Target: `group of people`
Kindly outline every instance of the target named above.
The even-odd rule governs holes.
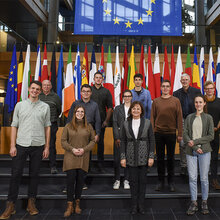
[[[132,201],[131,214],[139,213],[144,214],[144,204],[146,185],[146,179],[148,168],[154,165],[154,154],[156,148],[158,180],[155,190],[160,191],[164,189],[166,175],[165,148],[167,155],[168,186],[171,193],[175,191],[174,176],[174,159],[176,140],[180,144],[180,156],[181,174],[186,175],[188,170],[191,201],[187,214],[192,215],[198,210],[197,195],[197,162],[199,166],[202,196],[201,210],[204,215],[209,213],[207,202],[209,189],[209,182],[208,175],[210,166],[211,174],[210,182],[214,189],[220,189],[217,177],[217,168],[219,145],[220,111],[220,99],[215,96],[215,86],[213,82],[209,81],[205,83],[205,96],[201,95],[200,90],[190,86],[190,76],[184,73],[181,78],[182,88],[170,95],[171,87],[170,81],[164,80],[161,84],[161,96],[152,101],[150,92],[142,87],[143,76],[137,73],[134,77],[134,90],[125,90],[122,96],[123,104],[116,106],[113,111],[112,96],[108,89],[102,86],[103,77],[101,72],[96,72],[94,76],[94,85],[92,86],[86,84],[81,87],[81,99],[74,102],[71,107],[61,138],[61,145],[65,151],[64,155],[63,168],[67,176],[67,207],[64,213],[64,217],[69,217],[72,213],[81,214],[80,200],[86,176],[90,165],[91,151],[97,142],[98,148],[97,154],[98,162],[98,168],[102,171],[104,164],[104,139],[105,129],[109,124],[113,113],[114,161],[115,181],[112,188],[116,190],[120,188],[120,167],[124,167],[124,179],[123,184],[125,189],[130,189]],[[57,173],[56,162],[56,134],[58,127],[57,120],[61,111],[61,103],[57,94],[53,92],[50,81],[46,80],[41,83],[37,81],[31,81],[29,88],[29,99],[19,102],[15,107],[11,129],[11,139],[10,154],[12,158],[12,171],[6,208],[0,219],[9,219],[15,212],[15,205],[18,195],[19,186],[25,162],[28,156],[30,159],[29,167],[30,179],[28,194],[28,203],[27,210],[31,216],[39,213],[35,204],[41,159],[49,156],[52,175]]]

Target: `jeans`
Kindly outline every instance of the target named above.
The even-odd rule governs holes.
[[[114,166],[115,180],[120,180],[120,147],[121,146],[117,147],[114,142]],[[128,167],[124,168],[124,180],[128,180],[128,168],[126,168]]]
[[[86,172],[84,170],[80,169],[71,169],[66,171],[67,175],[67,201],[71,201],[72,202],[74,198],[74,194],[75,195],[75,199],[80,199],[81,197]]]
[[[49,148],[50,152],[49,157],[50,165],[51,169],[52,167],[56,167],[56,135],[58,128],[57,122],[52,122],[51,125],[52,123],[51,127],[51,131],[50,146],[50,150]]]
[[[23,168],[24,168],[27,157],[29,156],[30,161],[29,162],[29,179],[28,198],[35,198],[37,194],[38,183],[39,179],[38,175],[42,158],[42,155],[44,148],[43,146],[37,146],[23,147],[19,145],[16,145],[17,151],[17,155],[14,157],[12,157],[12,175],[10,181],[9,191],[8,196],[8,201],[12,201],[14,202],[17,200],[19,187],[21,179],[23,172]]]
[[[144,204],[146,187],[147,173],[147,166],[130,167],[129,165],[128,169],[129,173],[130,192],[131,192],[132,205],[133,207],[137,207],[137,206],[142,208]]]
[[[193,151],[193,156],[189,155],[186,155],[187,160],[187,164],[189,176],[189,184],[191,197],[191,201],[196,201],[197,199],[197,185],[198,169],[197,165],[199,162],[199,169],[201,186],[202,198],[202,200],[207,200],[208,197],[209,187],[208,175],[210,164],[211,153],[209,152],[201,154],[196,153],[198,152]]]
[[[176,139],[176,134],[166,134],[155,132],[156,147],[157,161],[158,178],[161,183],[164,183],[165,175],[165,146],[166,144],[167,154],[167,164],[168,180],[168,184],[173,183],[174,169],[174,158]]]

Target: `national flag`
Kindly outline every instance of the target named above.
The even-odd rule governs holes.
[[[139,73],[142,74],[143,78],[143,80],[142,87],[145,88],[146,88],[146,82],[145,77],[146,79],[146,72],[145,61],[144,52],[144,48],[142,44],[141,49],[140,64],[139,69]]]
[[[64,89],[62,102],[63,108],[63,112],[66,118],[67,116],[68,118],[68,114],[72,104],[75,100],[75,91],[73,79],[73,70],[71,54],[71,45],[69,48],[68,60],[67,63],[66,74],[65,85]]]
[[[37,52],[37,58],[35,70],[35,75],[34,80],[41,81],[41,58],[40,45],[38,45]]]
[[[48,80],[48,74],[47,59],[47,52],[46,43],[44,46],[43,62],[42,70],[41,81],[42,83],[44,80]]]
[[[57,76],[57,94],[59,97],[62,102],[62,93],[64,86],[64,71],[63,56],[63,47],[61,44],[61,47],[59,61]]]
[[[93,48],[91,59],[90,66],[89,81],[89,85],[93,85],[94,75],[97,71],[96,61],[94,47]]]
[[[163,80],[170,80],[170,73],[168,59],[167,51],[167,47],[165,46],[164,54],[164,58],[163,71],[163,75],[162,73]]]
[[[128,65],[127,50],[127,46],[125,46],[123,61],[122,71],[121,84],[121,102],[122,100],[122,95],[125,90],[128,89],[127,84],[128,69]]]
[[[75,96],[76,100],[80,100],[81,98],[81,73],[80,58],[79,45],[78,43],[76,57],[75,61],[74,70],[74,76],[75,92]]]
[[[98,70],[101,74],[102,72],[103,78],[103,83],[105,83],[105,76],[106,78],[105,74],[104,61],[104,48],[102,44],[101,51],[101,55],[100,62]]]
[[[148,50],[148,59],[147,70],[146,85],[149,91],[150,91],[151,97],[152,100],[156,98],[155,89],[154,81],[153,70],[151,55],[151,48],[149,45]]]
[[[181,55],[181,48],[179,45],[178,51],[177,62],[176,66],[175,75],[174,83],[173,92],[177,91],[178,89],[182,88],[182,85],[180,81],[181,79],[181,77],[183,73],[183,69]]]
[[[127,83],[128,89],[132,90],[132,88],[133,90],[135,86],[134,81],[134,74],[135,76],[137,69],[136,71],[136,66],[134,52],[134,47],[132,44],[132,48],[130,56],[128,71]]]
[[[220,97],[220,47],[218,47],[218,54],[217,58],[216,71],[216,95],[219,99]]]
[[[22,86],[23,74],[24,67],[23,60],[22,47],[20,51],[18,66],[17,77],[17,102],[19,102],[21,98],[21,90]]]
[[[85,49],[83,59],[82,67],[81,71],[82,79],[82,85],[87,84],[88,84],[89,80],[89,73],[88,66],[89,68],[88,63],[88,58],[87,45],[85,45]]]
[[[57,78],[56,73],[56,57],[55,46],[54,46],[52,55],[51,66],[50,74],[50,78],[49,78],[51,82],[53,91],[56,93],[57,92],[56,83],[56,76]]]
[[[215,73],[214,62],[213,58],[212,47],[210,47],[209,56],[209,60],[208,69],[206,81],[210,81],[215,82]]]
[[[115,102],[115,106],[120,105],[120,101],[121,87],[121,73],[120,69],[119,52],[119,46],[116,46],[116,54],[115,63],[114,80],[114,90]]]
[[[190,77],[190,86],[192,86],[192,76],[191,61],[190,53],[190,49],[188,46],[187,53],[187,57],[185,69],[185,73],[187,73]]]
[[[15,106],[17,102],[17,62],[16,51],[16,47],[14,44],[14,47],[11,62],[9,74],[7,87],[7,91],[5,100],[5,104],[8,105],[8,113],[9,113],[13,111]]]
[[[204,55],[204,47],[201,47],[200,54],[200,61],[199,66],[200,80],[201,92],[204,96],[204,91],[205,75],[205,70]]]
[[[113,108],[115,105],[114,94],[114,90],[113,75],[112,65],[111,54],[111,49],[109,44],[108,54],[107,61],[106,76],[106,80],[104,84],[104,87],[108,89],[110,92],[112,96],[113,104]]]
[[[172,44],[172,48],[171,61],[171,69],[170,74],[171,88],[170,94],[173,94],[174,81],[175,77],[175,66],[174,55],[173,46]]]
[[[22,84],[21,95],[21,100],[26,100],[28,97],[28,88],[30,84],[31,78],[30,60],[30,46],[28,43],[27,50],[25,60],[23,76]]]
[[[156,98],[161,96],[160,83],[161,82],[160,75],[160,64],[159,57],[158,46],[156,46],[155,56],[154,67],[154,75],[153,73],[154,78],[155,92],[155,94]]]
[[[194,52],[194,58],[193,69],[192,82],[192,86],[196,88],[201,89],[200,84],[199,68],[197,58],[197,54],[196,47],[195,45]]]

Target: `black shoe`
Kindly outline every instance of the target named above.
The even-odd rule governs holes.
[[[156,189],[155,187],[155,191],[161,191],[164,187],[164,183],[159,182],[161,183],[157,184]]]
[[[181,167],[180,175],[185,176],[187,175],[187,167]]]
[[[57,174],[58,172],[56,167],[52,167],[51,170],[51,174]]]
[[[139,206],[139,213],[143,215],[145,214],[145,212],[143,208],[144,207]]]
[[[209,214],[209,209],[208,208],[207,201],[203,200],[201,206],[201,213],[204,215]]]
[[[187,211],[186,214],[189,215],[193,215],[198,211],[198,207],[197,202],[191,202],[190,206]]]
[[[133,215],[137,214],[137,206],[133,206],[131,210],[131,214]]]
[[[169,191],[171,192],[175,192],[175,187],[173,183],[170,183],[169,186]]]

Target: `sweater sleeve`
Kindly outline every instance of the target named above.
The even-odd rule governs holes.
[[[155,101],[153,101],[151,111],[151,118],[150,119],[153,130],[154,132],[155,123],[155,119],[156,115],[155,112],[156,114],[155,109]]]
[[[177,121],[178,125],[177,123],[178,132],[178,136],[181,137],[183,136],[183,121],[182,110],[181,105],[179,100],[177,98]]]
[[[150,119],[151,115],[152,102],[150,93],[147,89],[147,110],[146,108],[147,114],[147,119]]]
[[[69,138],[68,129],[67,125],[66,125],[63,130],[63,132],[61,138],[61,144],[64,150],[72,152],[73,147],[69,144]]]
[[[191,139],[189,135],[190,130],[189,127],[190,125],[191,127],[190,122],[190,120],[188,119],[190,119],[188,115],[185,121],[184,126],[183,139],[185,143],[188,143]]]
[[[91,124],[88,124],[90,132],[90,139],[88,145],[85,146],[84,149],[85,152],[90,151],[92,150],[95,145],[95,132]]]
[[[153,129],[151,124],[150,123],[148,135],[149,145],[149,158],[150,158],[154,159],[155,145],[155,139]]]

